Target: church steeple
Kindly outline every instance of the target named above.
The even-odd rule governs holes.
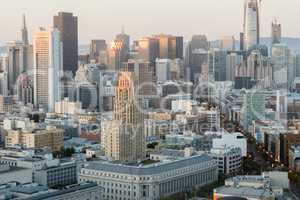
[[[22,40],[25,45],[28,45],[29,41],[28,43],[28,33],[27,29],[26,22],[25,14],[23,14],[23,23],[21,33],[22,31]]]

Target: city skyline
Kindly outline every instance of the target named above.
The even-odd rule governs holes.
[[[1,12],[0,22],[7,32],[0,32],[0,44],[2,45],[11,40],[19,39],[21,35],[11,34],[20,30],[22,26],[22,14],[25,13],[27,20],[28,31],[30,36],[37,30],[39,26],[44,26],[48,27],[53,25],[52,16],[61,11],[72,12],[79,18],[78,22],[79,30],[79,44],[88,44],[91,39],[105,39],[110,42],[115,35],[121,32],[122,25],[125,27],[125,32],[133,37],[131,39],[136,39],[146,35],[150,35],[162,32],[169,34],[183,35],[186,40],[190,39],[193,34],[206,34],[209,40],[214,40],[219,38],[223,35],[234,35],[237,40],[239,32],[243,31],[243,7],[244,1],[230,0],[223,2],[215,0],[206,1],[208,0],[197,1],[191,0],[188,4],[175,0],[171,5],[169,1],[159,2],[161,6],[156,6],[158,1],[147,2],[139,3],[135,0],[128,2],[106,1],[99,2],[92,0],[87,6],[82,2],[76,0],[72,2],[71,7],[69,0],[61,2],[55,1],[47,2],[43,2],[43,5],[38,4],[31,0],[15,4],[13,0],[3,5],[4,12]],[[283,1],[277,0],[262,0],[261,19],[261,36],[271,36],[271,23],[274,18],[278,18],[279,23],[283,24],[283,36],[297,37],[300,31],[298,27],[291,25],[296,23],[297,16],[299,15],[296,9],[300,3],[292,0]],[[166,12],[167,5],[171,8],[172,12]],[[34,7],[39,8],[32,12],[29,11]],[[286,10],[290,12],[285,14]],[[225,27],[220,25],[226,24]],[[32,37],[29,37],[31,42]]]

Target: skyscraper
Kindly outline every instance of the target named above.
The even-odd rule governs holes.
[[[28,32],[26,24],[26,19],[24,14],[23,16],[23,20],[22,24],[21,33],[23,49],[23,71],[26,72],[30,72],[32,70],[33,64],[33,47],[30,43],[29,45]]]
[[[22,42],[12,41],[7,44],[8,58],[8,72],[7,70],[8,78],[8,88],[10,92],[10,94],[14,94],[14,87],[17,79],[20,74],[24,71],[25,71],[24,66],[26,65],[25,60],[25,52],[24,54],[25,49],[23,44]]]
[[[185,52],[185,65],[188,70],[189,68],[189,73],[187,70],[185,73],[187,77],[186,78],[191,80],[194,81],[194,80],[201,72],[201,70],[202,64],[207,63],[207,52],[209,48],[209,44],[205,35],[194,35],[191,40],[186,47]]]
[[[120,51],[120,62],[122,63],[127,62],[129,58],[130,42],[130,36],[126,34],[125,35],[124,29],[122,29],[122,33],[117,35],[115,39],[115,41],[120,42],[118,43],[122,43],[122,45]]]
[[[121,59],[122,51],[124,43],[120,41],[116,40],[114,40],[111,44],[111,46],[108,53],[109,57],[108,61],[109,65],[109,69],[115,71],[117,71],[121,69],[122,67],[122,57]]]
[[[259,44],[260,36],[260,0],[245,0],[244,13],[244,41],[245,49],[247,49],[252,46],[254,45],[258,45]]]
[[[178,58],[183,59],[183,37],[179,36],[176,36],[161,34],[154,36],[159,42],[159,58],[162,59],[174,59]]]
[[[159,56],[159,42],[156,38],[148,37],[144,37],[146,38],[142,38],[136,41],[135,42],[136,50],[138,53],[138,57],[139,59],[143,59],[144,61],[152,63],[154,65],[156,60]]]
[[[62,54],[61,56],[62,48],[62,44],[60,38],[60,34],[59,30],[55,28],[50,30],[45,30],[44,28],[40,28],[40,30],[34,34],[33,38],[34,54],[34,102],[36,106],[41,106],[44,108],[48,109],[49,113],[54,111],[55,103],[56,101],[60,100],[60,72],[62,69]]]
[[[57,16],[54,16],[54,28],[57,28],[60,32],[60,36],[63,46],[63,71],[69,71],[73,73],[73,75],[75,74],[78,68],[78,18],[71,13],[61,12],[59,12]]]
[[[278,23],[276,19],[272,22],[271,30],[272,44],[272,45],[275,44],[281,43],[281,24]]]
[[[235,74],[237,66],[238,66],[242,63],[243,57],[244,56],[240,55],[237,53],[232,52],[226,56],[226,81],[234,81],[235,79]]]
[[[228,50],[231,51],[235,50],[235,40],[234,36],[222,36],[220,42],[220,48],[224,50]]]
[[[139,109],[141,102],[138,96],[137,91],[137,80],[133,72],[124,71],[119,73],[117,79],[116,93],[114,111],[114,119],[108,121],[105,125],[104,132],[105,136],[105,152],[107,157],[111,160],[115,160],[123,162],[132,162],[145,159],[145,148],[144,125],[143,113]]]
[[[22,34],[22,42],[25,44],[23,45],[27,45],[29,44],[28,37],[28,33],[26,23],[25,14],[23,14],[23,24],[21,32]]]
[[[103,60],[101,55],[106,54],[107,49],[107,45],[105,40],[92,40],[90,46],[90,60],[94,60],[97,63],[102,64],[106,64],[106,59]]]
[[[191,44],[191,49],[192,51],[196,49],[201,49],[208,50],[209,48],[209,44],[206,36],[204,35],[194,35],[193,37],[192,35]]]
[[[209,68],[209,72],[214,81],[225,81],[226,79],[226,63],[227,51],[220,49],[218,49],[214,48],[216,49],[211,49],[208,53],[208,60]]]

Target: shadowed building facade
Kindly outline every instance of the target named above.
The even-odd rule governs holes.
[[[74,74],[76,73],[78,66],[78,18],[71,13],[61,12],[59,12],[57,16],[54,16],[53,20],[54,24],[54,28],[57,28],[60,32],[60,37],[63,44],[63,71],[70,71]]]

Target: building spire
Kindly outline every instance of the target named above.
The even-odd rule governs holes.
[[[22,31],[22,42],[26,45],[28,45],[28,33],[26,23],[26,18],[24,13],[23,16],[23,23],[21,33]]]
[[[24,13],[23,15],[23,29],[27,29],[26,26],[26,17]]]
[[[124,34],[125,34],[125,27],[123,25],[121,28],[121,33]]]

